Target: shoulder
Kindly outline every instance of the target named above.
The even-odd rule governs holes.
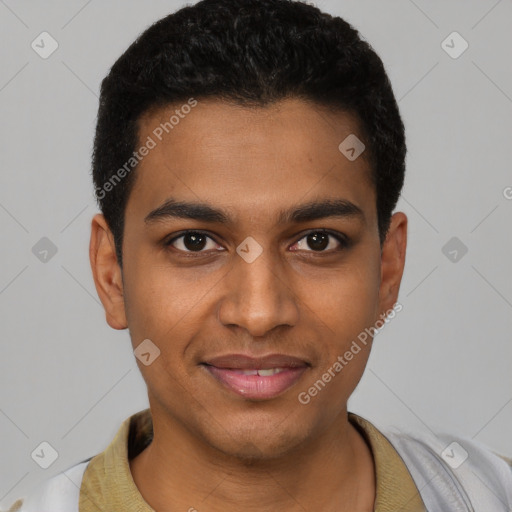
[[[512,459],[502,454],[497,453],[481,442],[469,437],[445,432],[434,433],[422,431],[414,431],[393,429],[383,433],[389,440],[403,449],[427,452],[435,456],[439,462],[454,470],[464,467],[470,467],[474,471],[479,472],[484,471],[502,475],[506,482],[512,482]]]
[[[413,431],[393,428],[383,433],[393,445],[404,461],[419,488],[424,487],[425,493],[430,495],[426,500],[439,500],[440,496],[450,495],[461,506],[461,510],[468,510],[462,506],[474,505],[486,506],[488,510],[502,510],[503,505],[512,506],[512,468],[510,459],[502,455],[496,454],[485,445],[471,438],[444,432],[434,434],[428,431]],[[477,506],[476,510],[482,509]]]
[[[21,512],[78,512],[78,507],[81,483],[84,472],[91,459],[79,463],[40,484],[33,493],[29,496],[22,499],[21,508],[14,508],[14,510]]]

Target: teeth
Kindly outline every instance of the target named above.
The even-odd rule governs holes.
[[[269,377],[285,370],[282,368],[271,368],[269,369],[258,369],[240,370],[236,373],[240,373],[240,374],[253,376],[257,375],[265,377]]]
[[[284,370],[281,368],[273,368],[271,369],[261,369],[256,372],[259,374],[257,375],[266,377],[271,376],[280,372]]]
[[[241,371],[243,375],[256,375],[258,374],[258,370],[243,370]]]

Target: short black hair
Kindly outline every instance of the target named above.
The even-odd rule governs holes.
[[[102,82],[92,160],[92,171],[97,200],[114,237],[118,262],[122,266],[122,248],[125,208],[134,182],[136,166],[134,152],[140,143],[138,135],[141,116],[151,110],[182,102],[187,103],[190,99],[215,98],[247,106],[262,107],[287,98],[299,98],[355,115],[361,126],[361,135],[366,147],[364,155],[371,164],[371,177],[376,190],[379,237],[382,245],[389,228],[390,220],[404,183],[406,147],[404,127],[388,76],[381,60],[369,43],[363,40],[356,29],[340,17],[334,17],[305,2],[294,0],[203,0],[160,19],[143,32],[116,61]]]

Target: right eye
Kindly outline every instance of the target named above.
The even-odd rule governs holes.
[[[218,251],[220,246],[210,236],[203,232],[189,230],[180,234],[165,242],[165,246],[168,247],[172,246],[173,248],[185,253],[203,253],[209,251],[204,251],[205,247],[208,247],[208,240],[210,240],[210,250]]]

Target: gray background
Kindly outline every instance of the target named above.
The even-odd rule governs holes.
[[[406,212],[410,220],[408,257],[399,300],[404,309],[377,336],[368,368],[349,405],[350,409],[372,420],[377,426],[402,425],[469,436],[504,454],[512,455],[512,373],[510,369],[512,320],[511,231],[512,202],[503,193],[512,185],[512,71],[510,66],[512,3],[508,0],[438,1],[326,0],[316,4],[354,24],[382,57],[391,78],[406,126],[409,152],[406,184],[398,209]],[[100,81],[117,57],[146,26],[182,5],[176,1],[28,1],[0,0],[0,28],[4,42],[0,47],[1,184],[0,189],[0,222],[2,237],[0,280],[1,339],[0,436],[1,450],[0,507],[6,507],[43,480],[104,449],[127,416],[148,406],[145,387],[132,353],[127,331],[114,331],[108,327],[92,281],[88,258],[89,222],[96,209],[90,177],[90,156]],[[47,470],[40,468],[30,456],[41,441],[48,441],[60,455]],[[48,31],[60,46],[48,59],[42,59],[30,46],[42,31]],[[469,43],[469,48],[455,60],[440,45],[455,30]],[[39,260],[31,249],[43,237],[49,238],[59,251],[45,263]],[[455,236],[469,249],[453,263],[441,250]]]

